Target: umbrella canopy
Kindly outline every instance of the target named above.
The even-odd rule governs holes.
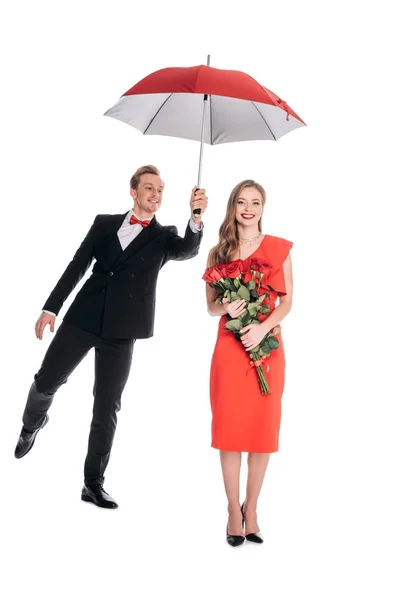
[[[125,93],[105,114],[131,125],[147,135],[164,135],[200,141],[213,145],[222,143],[255,140],[277,140],[287,133],[305,124],[295,112],[279,97],[244,72],[219,69],[203,65],[191,67],[172,67],[159,70],[145,77]]]

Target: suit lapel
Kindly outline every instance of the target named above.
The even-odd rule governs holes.
[[[120,252],[116,259],[115,264],[120,265],[130,258],[135,254],[140,252],[144,247],[156,239],[162,231],[162,228],[154,216],[148,227],[142,229],[142,230],[126,248],[122,251],[117,234],[115,236],[119,246]]]
[[[109,215],[103,229],[100,233],[100,237],[97,248],[97,253],[102,261],[104,261],[103,266],[104,270],[110,270],[112,266],[120,255],[122,250],[117,233],[123,222],[127,214],[127,213],[119,215]]]

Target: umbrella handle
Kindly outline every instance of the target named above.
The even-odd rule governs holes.
[[[200,216],[201,212],[201,209],[199,208],[197,208],[193,210],[193,215],[196,216]],[[197,191],[201,188],[197,187],[195,191]]]

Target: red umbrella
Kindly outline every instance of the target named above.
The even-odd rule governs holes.
[[[228,142],[255,140],[277,140],[290,131],[305,125],[301,118],[277,95],[260,84],[248,74],[238,71],[217,69],[209,66],[201,65],[192,67],[174,67],[162,69],[148,75],[123,94],[116,104],[104,114],[113,117],[131,125],[147,135],[164,135],[201,141],[198,180],[200,188],[203,142],[213,145]]]

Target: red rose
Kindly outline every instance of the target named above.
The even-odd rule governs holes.
[[[253,279],[252,275],[250,271],[246,271],[243,276],[243,280],[244,284],[246,284]]]
[[[203,279],[209,284],[220,280],[225,275],[223,275],[218,267],[212,266],[214,267],[209,267],[205,272],[203,276]]]
[[[207,268],[205,272],[202,277],[202,278],[205,282],[209,284],[213,281],[209,274],[211,269],[209,268]]]
[[[227,277],[227,265],[223,263],[219,263],[221,264],[216,265],[216,267],[220,272],[222,277]]]
[[[250,268],[253,272],[254,271],[260,272],[262,263],[259,259],[253,258],[250,262]]]
[[[272,265],[268,263],[255,258],[252,258],[250,262],[250,269],[261,273],[266,274],[268,270],[272,268]]]
[[[243,262],[240,260],[234,260],[236,261],[232,261],[226,265],[226,268],[227,276],[233,279],[239,276],[242,272],[244,268],[243,266]]]

